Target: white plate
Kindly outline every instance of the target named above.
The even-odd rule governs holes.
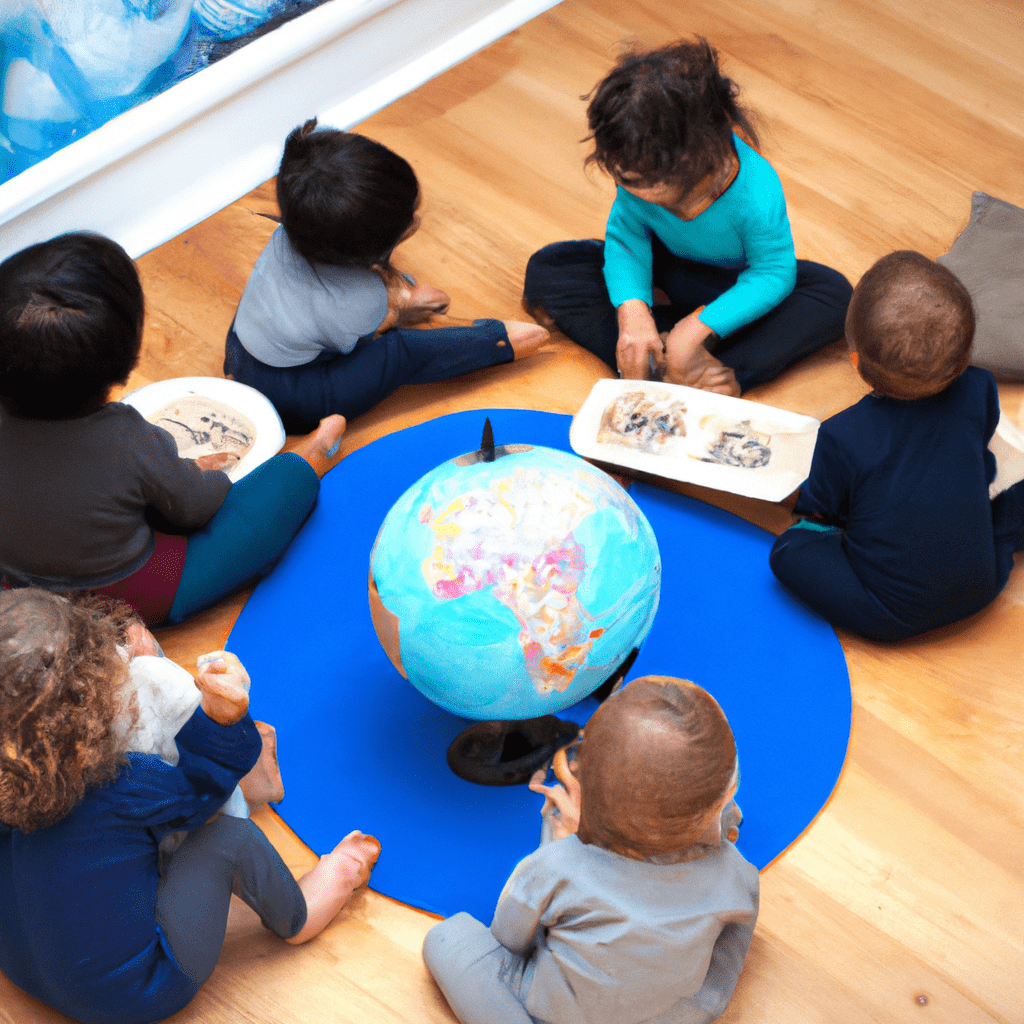
[[[247,417],[256,426],[256,438],[252,448],[228,473],[230,480],[236,481],[279,452],[285,443],[286,435],[280,418],[271,402],[260,392],[248,386],[226,378],[208,377],[185,377],[155,382],[128,393],[119,400],[133,406],[147,419],[171,402],[192,394],[222,403]]]
[[[816,419],[766,405],[678,385],[643,381],[602,379],[595,384],[583,406],[575,416],[570,431],[570,446],[581,456],[648,474],[771,501],[780,501],[799,487],[808,476],[819,424]],[[685,405],[686,437],[670,438],[653,453],[617,444],[600,442],[597,438],[604,412],[622,395],[633,391],[665,395]],[[710,446],[718,440],[723,430],[747,421],[756,433],[770,436],[766,443],[772,453],[765,466],[749,468],[704,461]]]

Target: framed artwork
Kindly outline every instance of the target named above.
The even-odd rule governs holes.
[[[0,43],[3,77],[0,112],[0,181],[5,181],[134,106],[149,99],[295,17],[322,4],[326,0],[6,0],[0,3],[3,21]]]
[[[559,0],[0,0],[0,258],[68,230],[93,230],[115,239],[136,257],[234,201],[275,174],[286,133],[310,117],[343,129],[355,124],[555,4]]]

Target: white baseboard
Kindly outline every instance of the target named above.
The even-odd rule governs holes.
[[[260,38],[145,103],[127,112],[0,186],[0,258],[68,230],[94,230],[118,240],[133,257],[152,249],[242,196],[275,173],[286,133],[307,118],[316,115],[323,123],[348,128],[558,2],[554,0],[333,0]]]

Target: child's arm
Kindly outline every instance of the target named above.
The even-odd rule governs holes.
[[[553,767],[554,773],[560,784],[552,786],[543,785],[547,774],[544,769],[538,770],[531,779],[528,789],[545,795],[546,799],[541,811],[542,819],[551,822],[552,830],[551,839],[560,839],[576,833],[579,827],[581,790],[579,783],[569,766],[566,748],[560,748],[553,757]]]
[[[508,880],[500,896],[490,927],[491,934],[507,949],[525,955],[533,946],[538,927],[551,896],[551,892],[538,892],[543,888],[533,873],[530,858],[526,858],[515,870]]]
[[[616,364],[622,378],[644,380],[650,379],[650,365],[652,354],[656,363],[661,363],[663,344],[649,306],[641,299],[628,299],[617,308],[619,332],[616,353]]]
[[[721,211],[740,238],[747,267],[740,272],[734,285],[708,304],[700,319],[719,337],[725,337],[769,312],[790,295],[795,285],[797,268],[792,232],[781,183],[773,167],[755,153],[744,156],[744,187],[734,194],[726,193]]]
[[[133,409],[137,420],[125,423],[125,471],[137,479],[145,501],[172,525],[187,530],[197,529],[206,524],[223,502],[232,483],[224,472],[200,469],[194,460],[180,458],[174,438],[164,429],[146,421]]]

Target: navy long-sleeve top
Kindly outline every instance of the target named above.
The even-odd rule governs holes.
[[[896,617],[922,631],[972,614],[993,600],[998,572],[989,484],[995,474],[995,459],[987,447],[999,420],[998,392],[991,373],[971,366],[940,394],[916,401],[902,401],[872,394],[821,424],[808,480],[802,486],[795,511],[843,528],[843,546],[859,579]]]
[[[154,755],[128,753],[126,765],[112,783],[90,791],[70,813],[51,826],[25,834],[0,822],[0,969],[18,986],[41,1001],[86,1024],[147,1024],[165,1019],[191,1001],[197,987],[179,968],[155,919],[159,841],[172,831],[195,829],[211,817],[258,758],[262,742],[250,716],[231,726],[216,725],[198,708],[176,737],[180,761],[173,767]]]

